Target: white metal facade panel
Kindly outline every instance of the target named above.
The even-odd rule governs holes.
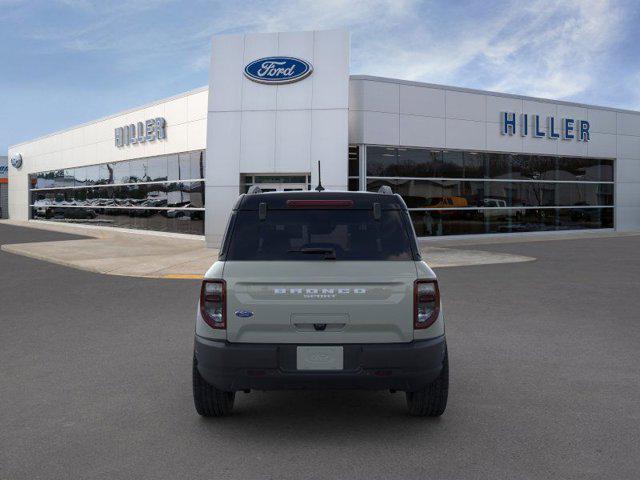
[[[624,135],[617,135],[617,153],[619,158],[636,159],[640,157],[640,136]]]
[[[486,128],[483,122],[471,120],[465,120],[454,118],[446,118],[446,147],[454,149],[477,150],[486,150]]]
[[[619,183],[631,182],[636,183],[640,183],[640,160],[626,159],[619,159],[617,163],[617,167],[616,171],[617,177],[616,181]]]
[[[348,162],[348,113],[340,109],[313,109],[312,113],[311,146],[311,183],[315,186],[318,182],[316,160],[322,159],[322,183],[327,189],[342,190],[347,190]]]
[[[349,93],[350,36],[348,32],[343,30],[314,31],[314,73],[310,76],[313,86],[312,110],[332,109],[340,111],[348,109]],[[347,113],[343,112],[346,118]]]
[[[445,118],[445,94],[444,90],[439,89],[419,87],[408,85],[400,85],[399,92],[399,111],[402,114],[419,115],[430,117]]]
[[[522,153],[524,150],[524,138],[519,135],[495,135],[496,130],[500,128],[500,125],[496,123],[486,123],[486,150],[490,151],[505,152]]]
[[[313,81],[300,81],[287,85],[287,88],[275,88],[267,86],[270,90],[275,90],[276,94],[276,104],[279,110],[308,110],[312,108],[313,90]],[[314,59],[314,43],[307,40],[308,32],[288,32],[279,34],[277,40],[277,47],[279,54],[304,59]],[[247,60],[245,53],[245,59],[248,64],[252,59]]]
[[[520,99],[507,97],[491,96],[486,96],[486,121],[489,123],[500,124],[501,113],[506,111],[516,113],[517,116],[523,113],[523,101]]]
[[[621,182],[616,186],[619,191],[619,201],[618,206],[625,207],[640,207],[640,190],[636,182]]]
[[[479,122],[485,121],[486,117],[486,96],[477,94],[456,91],[446,90],[446,115],[448,119],[454,119],[467,120]]]
[[[567,140],[559,139],[555,141],[558,149],[557,151],[559,155],[568,156],[588,156],[588,150],[589,142],[580,142],[573,140]],[[586,116],[575,116],[573,117],[569,116],[569,118],[586,118]],[[560,116],[557,118],[565,118]]]
[[[617,117],[617,132],[619,135],[623,135],[640,136],[640,115],[620,112]]]
[[[541,138],[537,138],[530,136],[523,137],[523,152],[528,153],[534,153],[552,155],[558,155],[558,140],[550,140],[545,137]],[[498,127],[497,125],[494,135],[500,135]],[[541,122],[543,117],[541,115]]]
[[[592,133],[617,134],[617,114],[615,111],[587,108],[587,120],[589,120],[591,124],[591,129]]]
[[[207,166],[206,170],[207,206],[210,202],[209,189],[220,187],[231,187],[236,189],[240,170],[241,148],[241,127],[242,117],[240,111],[209,112],[207,123],[207,140],[216,144],[215,152],[210,149],[207,150]],[[214,168],[210,156],[215,156],[220,159],[224,159],[226,163],[223,167]]]
[[[364,81],[358,80],[350,79],[349,84],[349,101],[348,103],[350,112],[361,111],[365,109],[366,105],[364,101]]]
[[[541,117],[552,116],[557,116],[557,105],[553,103],[529,100],[523,100],[523,110],[530,115],[530,120],[532,115],[540,115]]]
[[[640,207],[631,207],[621,206],[616,208],[616,230],[621,231],[640,231]]]
[[[274,159],[275,163],[273,168],[265,171],[295,172],[306,172],[307,166],[311,164],[311,146],[309,140],[311,137],[312,115],[312,111],[308,109],[302,110],[282,110],[276,112],[275,137],[275,155]],[[255,170],[259,172],[264,170]]]
[[[395,145],[399,145],[399,115],[397,114],[374,111],[364,111],[364,143],[369,144]]]
[[[239,172],[275,172],[276,126],[276,110],[253,110],[246,111],[242,110],[241,115],[240,129],[241,137],[240,162],[239,167]],[[217,152],[220,144],[229,141],[223,136],[214,136],[212,140],[208,141],[208,152],[212,152],[212,157],[208,159],[214,170],[221,168],[229,168],[224,166],[229,160],[221,157]],[[271,88],[275,90],[274,86],[264,85],[265,88]],[[236,182],[239,187],[239,176]],[[215,180],[212,185],[216,186]]]
[[[444,138],[445,124],[445,119],[418,115],[400,115],[399,120],[399,144],[406,146],[429,147],[445,147],[444,143],[440,141]]]
[[[399,84],[364,81],[362,85],[362,99],[368,110],[377,112],[399,114]]]

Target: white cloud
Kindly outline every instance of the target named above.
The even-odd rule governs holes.
[[[431,2],[412,0],[317,0],[225,2],[201,4],[188,11],[190,3],[160,7],[169,0],[129,0],[123,5],[107,5],[96,0],[59,0],[68,8],[84,11],[94,10],[95,14],[80,25],[61,29],[54,25],[47,28],[26,30],[32,38],[46,41],[47,48],[57,48],[77,52],[105,51],[126,52],[136,45],[154,45],[141,55],[121,55],[113,66],[131,71],[164,66],[168,62],[176,62],[176,67],[201,72],[208,68],[209,38],[214,33],[254,31],[264,32],[336,28],[348,28],[352,33],[352,72],[465,86],[554,98],[572,98],[589,90],[597,80],[597,67],[617,37],[624,19],[623,8],[612,0],[582,0],[578,3],[538,0],[500,5],[452,2],[444,8]],[[140,8],[162,8],[192,14],[184,25],[145,23],[145,16],[140,14]]]
[[[578,4],[570,2],[538,1],[528,2],[524,8],[509,7],[481,19],[461,18],[453,32],[438,27],[437,20],[409,24],[406,35],[400,37],[366,38],[366,45],[359,45],[356,51],[362,59],[358,66],[363,73],[440,83],[450,83],[506,92],[523,93],[534,96],[557,98],[568,98],[586,91],[592,84],[597,64],[596,57],[603,54],[616,39],[623,17],[621,11],[613,7],[609,1],[584,0]]]
[[[562,98],[570,97],[585,91],[590,87],[598,64],[595,58],[604,51],[616,40],[622,18],[620,12],[612,7],[608,1],[583,1],[576,5],[569,5],[552,2],[540,2],[539,13],[528,16],[532,21],[517,33],[517,38],[513,35],[497,42],[498,50],[506,42],[519,44],[519,48],[501,55],[487,57],[494,69],[494,74],[499,78],[489,87],[501,91],[521,90],[535,96]]]
[[[640,111],[640,91],[637,87],[640,83],[640,70],[639,70],[627,77],[626,82],[627,84],[632,86],[631,90],[631,97],[627,106],[623,107],[624,108]]]

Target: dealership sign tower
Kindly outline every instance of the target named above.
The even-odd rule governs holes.
[[[291,176],[311,172],[313,185],[317,182],[315,164],[321,160],[323,167],[323,183],[330,188],[347,190],[349,64],[349,34],[344,30],[213,36],[212,47],[207,124],[207,154],[206,199],[214,206],[206,219],[207,244],[218,245],[229,213],[238,195],[241,174],[249,172]]]

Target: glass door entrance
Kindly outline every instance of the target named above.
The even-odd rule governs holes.
[[[310,189],[310,174],[284,174],[280,175],[264,174],[246,174],[241,176],[241,184],[240,189],[241,193],[246,193],[252,185],[258,185],[263,192],[284,191],[301,191]]]

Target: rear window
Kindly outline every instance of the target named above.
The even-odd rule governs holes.
[[[372,210],[269,210],[265,220],[258,221],[258,211],[238,211],[229,241],[226,260],[385,260],[413,260],[413,255],[407,225],[402,216],[408,214],[399,210],[382,210],[380,220],[375,220]]]

